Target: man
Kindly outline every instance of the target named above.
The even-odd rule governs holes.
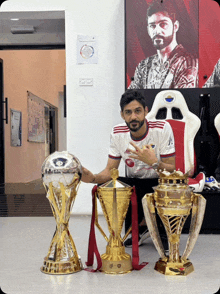
[[[176,88],[193,88],[198,86],[198,60],[191,56],[184,48],[181,44],[177,45],[176,35],[179,28],[179,23],[175,16],[175,13],[169,3],[165,2],[166,4],[160,2],[154,1],[148,9],[147,13],[148,33],[158,54],[156,54],[141,61],[138,65],[135,71],[134,78],[129,87],[131,89],[143,89]]]
[[[158,169],[165,169],[172,172],[175,168],[175,151],[173,133],[169,123],[162,121],[151,122],[146,120],[145,116],[147,115],[148,110],[145,104],[145,100],[141,93],[135,90],[128,90],[122,95],[120,103],[122,117],[125,122],[114,127],[111,134],[111,140],[107,165],[103,171],[95,175],[83,167],[82,181],[92,183],[96,183],[100,184],[109,181],[111,177],[110,173],[113,168],[118,168],[122,157],[125,162],[126,168],[126,177],[118,179],[128,184],[136,187],[138,206],[139,236],[139,245],[149,234],[144,221],[144,217],[141,199],[146,193],[153,192],[152,187],[158,185]],[[125,231],[131,226],[130,208],[126,217],[125,226]],[[131,238],[125,241],[125,246],[131,246]]]
[[[215,86],[219,87],[220,85],[220,58],[214,68],[213,72],[209,78],[203,86],[203,88],[206,88],[217,87]]]

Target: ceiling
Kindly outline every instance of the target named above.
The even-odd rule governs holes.
[[[65,11],[45,11],[39,12],[0,12],[0,50],[8,47],[37,46],[50,46],[65,47]],[[17,32],[12,34],[12,31]]]

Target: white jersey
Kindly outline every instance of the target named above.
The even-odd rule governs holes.
[[[169,123],[165,121],[147,121],[147,131],[143,138],[136,140],[132,137],[129,129],[125,123],[117,125],[113,128],[111,135],[110,147],[109,152],[109,157],[115,159],[119,159],[123,158],[125,162],[126,166],[126,176],[134,178],[158,178],[158,174],[152,167],[141,161],[134,159],[129,158],[129,153],[128,149],[132,149],[133,147],[130,143],[131,141],[135,143],[138,147],[142,148],[146,145],[150,144],[154,150],[157,158],[159,159],[169,157],[175,155],[175,149],[173,132],[171,127]]]

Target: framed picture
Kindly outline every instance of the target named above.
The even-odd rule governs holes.
[[[198,68],[199,46],[199,1],[183,0],[131,0],[125,0],[125,42],[126,88],[130,87],[138,89],[187,88],[194,88],[198,87]]]
[[[45,143],[45,101],[32,93],[28,91],[27,90],[27,94],[28,114],[28,141],[31,142],[41,143]]]

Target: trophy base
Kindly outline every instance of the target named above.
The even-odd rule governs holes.
[[[58,262],[50,260],[47,257],[46,259],[45,257],[43,266],[40,269],[43,273],[55,275],[70,274],[77,272],[82,270],[83,266],[82,268],[81,260],[79,258],[78,263],[76,263],[75,258],[71,260],[67,261],[60,261]]]
[[[156,263],[154,269],[159,272],[165,275],[178,276],[186,276],[195,270],[191,262],[188,259],[187,261],[183,263],[179,262],[179,263],[166,262],[159,259]]]
[[[131,257],[129,254],[125,253],[123,255],[117,256],[117,261],[115,257],[109,254],[104,254],[101,256],[102,262],[102,266],[100,270],[100,271],[105,273],[108,274],[123,274],[131,272],[133,268],[132,267]]]

